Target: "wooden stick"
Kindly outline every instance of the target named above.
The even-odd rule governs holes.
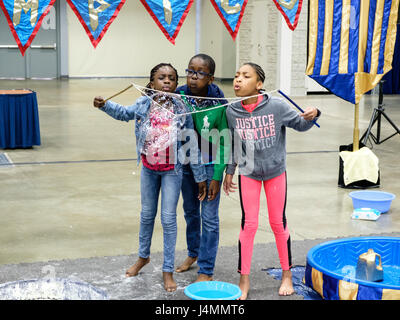
[[[353,152],[359,150],[359,124],[358,126],[359,120],[359,103],[355,104],[354,124],[353,141]]]
[[[107,101],[123,93],[132,87],[133,87],[133,84],[130,84],[129,86],[117,93],[111,96],[104,100]]]

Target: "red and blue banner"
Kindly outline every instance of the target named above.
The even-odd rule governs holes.
[[[13,36],[17,43],[21,53],[23,55],[34,39],[42,23],[43,19],[48,13],[56,0],[30,0],[26,2],[25,0],[0,0],[0,5],[4,13]]]
[[[175,40],[186,17],[192,5],[194,0],[140,0],[153,19],[169,41],[173,44],[175,44]]]
[[[94,48],[96,48],[99,43],[118,14],[125,2],[125,0],[90,0],[86,1],[78,0],[67,0],[67,2],[78,18],[87,33]]]
[[[302,4],[303,0],[273,0],[276,6],[283,16],[289,28],[293,31],[294,31],[297,26],[302,6]]]
[[[248,0],[210,0],[215,9],[218,14],[222,20],[225,26],[232,37],[235,41],[241,22]]]
[[[0,0],[0,5],[7,19],[10,29],[23,55],[26,50],[31,44],[39,29],[43,19],[57,0]],[[110,26],[119,13],[126,0],[66,0],[84,28],[94,48],[99,44]],[[155,22],[169,41],[174,44],[182,25],[190,10],[194,0],[140,0]],[[236,39],[248,0],[210,0],[217,13],[222,20],[233,40]],[[285,18],[290,28],[294,31],[298,21],[303,0],[273,0]]]

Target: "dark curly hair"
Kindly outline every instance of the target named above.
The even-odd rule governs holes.
[[[193,59],[198,58],[202,59],[207,65],[209,69],[210,73],[210,74],[214,75],[216,66],[214,59],[210,56],[206,54],[200,53],[201,54],[197,54],[190,59],[189,64]]]

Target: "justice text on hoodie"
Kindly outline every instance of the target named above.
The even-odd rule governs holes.
[[[239,167],[239,173],[253,179],[265,181],[281,175],[286,169],[286,127],[292,128],[298,131],[305,131],[310,129],[314,125],[313,121],[308,121],[301,117],[299,113],[292,108],[281,98],[265,96],[250,113],[245,109],[240,102],[236,102],[228,106],[226,113],[227,121],[233,137],[230,163],[227,165],[226,174],[234,174],[237,164]]]

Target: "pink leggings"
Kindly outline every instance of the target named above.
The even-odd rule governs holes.
[[[260,196],[262,185],[264,183],[264,189],[267,200],[269,222],[275,237],[280,263],[283,270],[289,270],[291,266],[290,237],[286,222],[285,212],[286,202],[286,189],[287,185],[286,178],[286,171],[279,176],[265,181],[260,181],[249,178],[242,175],[239,176],[239,189],[242,212],[242,220],[239,238],[239,257],[238,272],[246,275],[250,274],[251,262],[253,250],[254,239],[258,226],[258,222],[260,202]]]

